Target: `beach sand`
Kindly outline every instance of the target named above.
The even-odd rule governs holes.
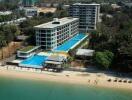
[[[112,88],[117,89],[121,89],[132,90],[132,83],[117,82],[113,82],[113,81],[116,77],[106,75],[102,73],[99,74],[93,73],[82,72],[64,71],[60,73],[58,73],[43,71],[44,72],[39,71],[24,69],[16,69],[18,70],[8,69],[8,70],[5,68],[0,67],[0,76],[5,77],[16,78],[29,79],[34,80],[47,81],[63,83],[68,84],[73,84],[84,85],[97,87]],[[110,82],[108,82],[108,79],[112,79],[112,81]],[[122,78],[122,80],[126,80],[124,79]],[[129,80],[131,79],[126,79]]]

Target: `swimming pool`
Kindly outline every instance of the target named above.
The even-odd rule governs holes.
[[[37,55],[33,56],[23,61],[19,64],[19,66],[24,67],[30,68],[28,67],[35,68],[39,68],[37,69],[43,68],[43,65],[46,60],[47,56],[44,56]]]
[[[54,49],[54,51],[62,51],[67,52],[71,49],[72,49],[81,42],[87,37],[88,37],[88,35],[81,33],[79,33],[73,37],[72,38],[61,45]]]

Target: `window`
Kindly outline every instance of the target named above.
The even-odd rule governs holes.
[[[41,34],[41,37],[46,37],[46,34]]]
[[[42,42],[41,40],[41,45],[46,45],[46,42]]]
[[[51,34],[47,34],[47,37],[51,37]]]
[[[46,30],[41,30],[41,33],[46,33]]]
[[[51,41],[51,38],[47,38],[47,41]]]
[[[52,30],[47,30],[47,33],[50,33],[51,31]]]
[[[46,49],[46,46],[41,46],[42,49]]]
[[[52,42],[47,42],[48,47],[50,47],[51,43]]]

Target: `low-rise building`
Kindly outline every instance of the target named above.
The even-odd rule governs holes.
[[[90,63],[93,58],[93,56],[95,52],[95,50],[87,49],[78,49],[75,56],[76,58],[77,59],[90,61]]]
[[[28,58],[36,54],[36,51],[41,47],[37,46],[29,46],[27,47],[26,47],[22,49],[17,51],[17,57],[20,58]]]
[[[67,59],[66,59],[62,56],[53,55],[48,57],[47,56],[47,60],[45,62],[47,68],[57,69],[61,69],[64,68],[64,64],[65,64]]]
[[[25,14],[27,17],[38,16],[38,9],[35,7],[25,7],[23,8],[25,12]]]
[[[50,3],[40,3],[40,6],[43,7],[51,7],[52,4]]]
[[[117,4],[111,4],[111,7],[114,9],[118,9],[122,7]]]
[[[12,14],[12,11],[0,11],[0,15],[8,15]]]
[[[28,20],[26,19],[28,18],[24,17],[22,18],[21,18],[9,21],[3,22],[0,23],[0,25],[9,24],[14,24],[18,25],[22,22]]]
[[[63,5],[63,9],[67,9],[65,10],[69,9],[70,5]]]
[[[96,50],[86,49],[78,49],[76,53],[77,56],[86,56],[89,57],[87,56],[92,57],[95,51]]]

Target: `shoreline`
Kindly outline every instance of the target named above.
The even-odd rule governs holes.
[[[15,78],[26,79],[30,80],[43,81],[52,82],[68,84],[85,85],[91,87],[95,87],[108,88],[113,89],[111,88],[118,90],[116,89],[121,90],[132,90],[132,83],[115,82],[112,81],[110,82],[107,81],[109,78],[114,79],[115,77],[104,75],[103,74],[98,76],[98,74],[94,73],[81,72],[65,71],[61,73],[47,72],[45,71],[41,72],[37,71],[39,72],[33,72],[29,71],[29,72],[18,70],[4,69],[0,68],[0,77]]]

